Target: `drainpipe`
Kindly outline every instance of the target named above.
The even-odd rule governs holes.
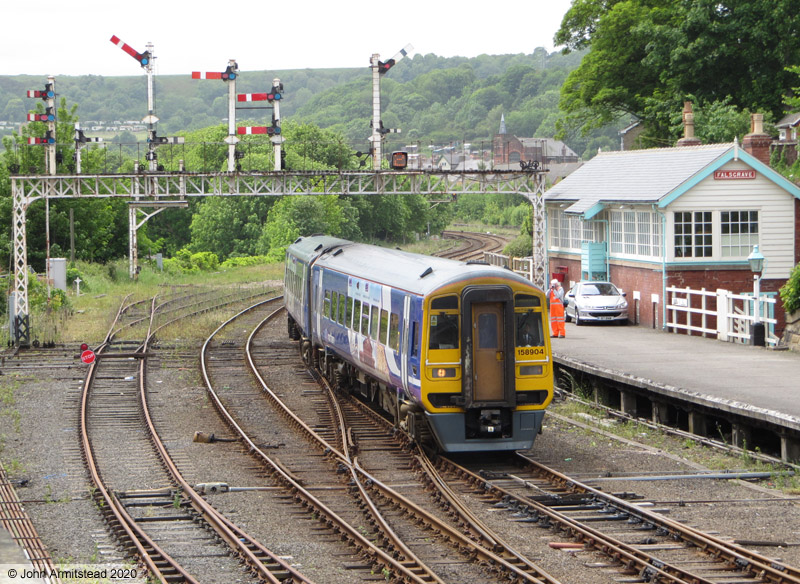
[[[666,296],[667,281],[666,264],[667,244],[666,221],[666,214],[660,211],[655,204],[652,206],[653,210],[661,216],[662,222],[662,294],[662,330],[666,330],[667,309]]]
[[[544,205],[544,239],[545,289],[544,291],[547,292],[550,280],[549,237],[549,230],[548,211],[546,203]],[[535,268],[534,263],[536,255],[536,237],[535,233],[536,227],[536,208],[534,200],[530,200],[532,207],[532,252],[530,266],[530,281],[535,284]]]

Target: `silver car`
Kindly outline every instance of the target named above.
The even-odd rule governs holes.
[[[587,322],[611,321],[626,325],[628,318],[628,304],[625,297],[627,293],[621,292],[612,282],[598,281],[583,281],[574,285],[565,298],[566,303],[565,312],[566,322],[573,320],[579,326]]]

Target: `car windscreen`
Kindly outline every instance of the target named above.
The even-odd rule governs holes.
[[[594,284],[589,284],[582,286],[581,294],[585,296],[593,296],[597,295],[608,296],[615,296],[620,294],[617,289],[613,284],[607,283],[596,283]]]

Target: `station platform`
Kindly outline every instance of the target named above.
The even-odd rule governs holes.
[[[0,584],[23,584],[28,583],[45,584],[45,579],[29,577],[35,570],[33,565],[26,556],[23,550],[12,538],[9,532],[0,525]]]
[[[577,326],[573,323],[566,323],[566,338],[551,338],[555,365],[597,376],[631,389],[641,388],[654,400],[661,396],[671,403],[682,402],[691,415],[718,413],[721,418],[748,420],[753,428],[768,427],[782,436],[783,459],[800,460],[800,353],[724,342],[713,339],[672,333],[635,326],[618,326],[606,323]],[[745,441],[751,435],[745,431],[741,437],[734,436],[734,442]],[[698,417],[697,426],[703,426]]]

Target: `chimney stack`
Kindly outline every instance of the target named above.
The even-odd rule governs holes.
[[[676,146],[697,146],[702,144],[701,140],[694,135],[694,120],[691,102],[687,101],[684,105],[683,113],[684,137],[677,141]]]
[[[770,163],[770,146],[772,142],[772,137],[765,133],[763,129],[763,114],[754,112],[751,116],[751,133],[744,136],[742,143],[743,149],[768,167]]]

